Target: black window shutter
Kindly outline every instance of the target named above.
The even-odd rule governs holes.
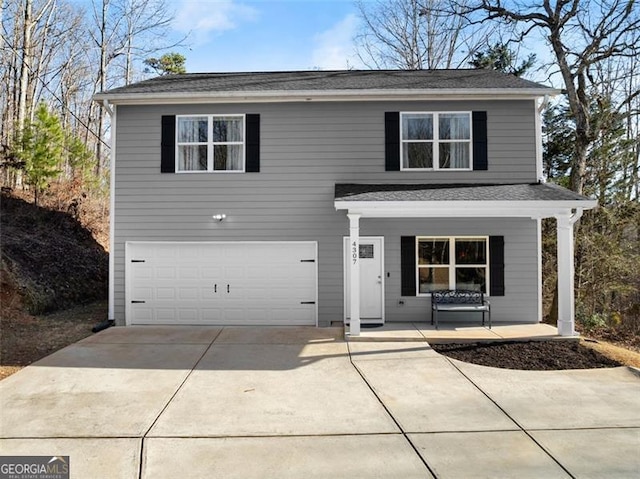
[[[175,115],[163,115],[161,121],[161,173],[175,173],[175,137],[176,119]]]
[[[416,238],[412,236],[401,236],[401,296],[416,296],[416,251],[415,246]]]
[[[486,111],[473,111],[472,116],[473,146],[473,170],[488,170],[487,130],[487,115]]]
[[[505,296],[504,265],[504,236],[490,236],[489,239],[490,271],[490,283],[491,281],[489,292],[491,296]]]
[[[246,114],[246,159],[245,172],[260,172],[260,114]]]
[[[400,171],[400,116],[399,112],[385,112],[385,171]]]

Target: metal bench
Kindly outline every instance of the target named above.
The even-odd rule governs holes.
[[[431,304],[432,314],[431,325],[435,324],[436,329],[438,329],[438,312],[482,312],[482,324],[484,327],[485,321],[485,314],[488,314],[488,320],[489,328],[491,328],[491,321],[490,304],[482,292],[467,290],[436,290],[431,292]]]

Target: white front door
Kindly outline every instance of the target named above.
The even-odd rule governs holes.
[[[384,322],[384,276],[383,272],[384,264],[384,243],[382,237],[360,237],[360,249],[359,253],[360,265],[360,315],[363,324],[380,324]],[[345,319],[348,323],[350,315],[350,270],[349,259],[350,255],[349,238],[344,237],[344,251]]]

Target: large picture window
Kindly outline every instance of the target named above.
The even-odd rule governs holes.
[[[468,170],[472,168],[471,147],[471,112],[431,113],[401,113],[401,169],[413,170],[417,169],[430,170]]]
[[[183,172],[242,172],[245,168],[245,115],[198,115],[194,116],[177,116],[176,140],[176,171]]]
[[[447,289],[472,290],[486,292],[488,279],[488,237],[419,237],[416,242],[418,294],[427,294],[434,290]]]

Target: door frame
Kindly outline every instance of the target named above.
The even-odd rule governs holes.
[[[245,245],[268,244],[282,244],[287,245],[298,244],[313,245],[314,249],[314,266],[315,288],[315,327],[318,327],[319,318],[318,315],[319,304],[318,257],[318,241],[220,241],[166,241],[144,240],[124,241],[125,251],[125,269],[124,273],[125,287],[125,326],[132,326],[131,315],[131,270],[130,265],[132,257],[131,247],[136,245],[153,243],[154,244],[179,244],[206,245],[241,244]]]
[[[380,255],[379,255],[381,278],[381,292],[380,296],[381,318],[361,318],[361,324],[385,324],[385,294],[386,290],[385,277],[384,240],[384,236],[360,236],[359,240],[380,240]],[[344,236],[343,239],[343,320],[344,324],[348,324],[348,316],[347,305],[348,300],[347,293],[348,280],[347,273],[350,266],[348,255],[350,253],[349,244],[349,236]]]

